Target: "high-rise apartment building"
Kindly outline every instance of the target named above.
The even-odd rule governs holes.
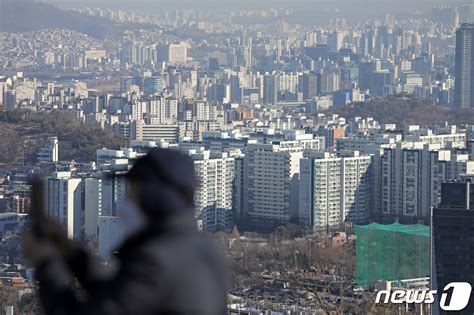
[[[455,73],[455,103],[458,108],[474,108],[474,23],[463,23],[456,33]]]
[[[45,145],[43,146],[38,154],[38,161],[41,162],[58,162],[59,160],[59,142],[57,137],[49,137],[47,140]]]
[[[89,239],[98,234],[98,222],[100,216],[107,212],[107,215],[112,215],[112,210],[104,212],[102,199],[105,198],[105,204],[109,206],[108,199],[113,200],[112,195],[116,195],[120,193],[116,188],[114,192],[107,191],[107,183],[105,192],[102,188],[102,179],[98,178],[79,178],[75,177],[69,172],[55,172],[52,176],[45,179],[45,205],[47,210],[48,216],[64,227],[69,238],[79,240]]]
[[[255,143],[248,144],[244,165],[244,204],[243,208],[250,223],[256,227],[271,227],[290,222],[290,218],[296,222],[298,214],[299,182],[300,161],[303,157],[303,151],[321,150],[325,142],[319,138],[313,139],[312,135],[309,135],[311,139],[298,139],[298,134],[289,136],[290,141],[284,141],[267,144]]]
[[[335,32],[329,34],[327,40],[327,44],[329,47],[331,51],[338,51],[343,47],[344,33],[340,31],[333,31]]]
[[[86,239],[90,239],[98,234],[99,222],[99,217],[103,215],[102,210],[102,180],[99,178],[83,178],[82,181],[82,188],[84,196],[83,202],[84,216],[84,235]]]
[[[199,184],[195,194],[195,215],[198,220],[202,221],[202,229],[208,231],[212,231],[232,228],[234,220],[233,202],[235,171],[235,159],[226,153],[213,154],[209,151],[194,152],[190,151],[190,155],[194,163],[195,173]]]
[[[321,86],[320,74],[312,73],[306,73],[301,76],[300,81],[300,90],[303,94],[303,99],[306,100],[311,99],[319,95],[321,90]]]
[[[160,94],[163,90],[163,80],[162,76],[152,76],[144,79],[143,84],[143,89],[145,96],[156,95]]]
[[[4,104],[4,95],[7,89],[7,83],[6,79],[0,77],[0,106],[3,106]]]
[[[216,116],[216,106],[208,102],[201,100],[199,100],[194,102],[193,107],[193,111],[195,116],[197,120],[204,120],[208,121],[211,120],[215,120]]]
[[[182,42],[183,43],[175,44],[170,44],[168,48],[168,62],[170,63],[174,63],[178,64],[181,63],[185,63],[187,62],[188,54],[187,49],[188,51],[188,47],[186,43]]]
[[[381,173],[380,194],[380,201],[381,211],[375,215],[382,219],[391,222],[396,218],[409,223],[415,223],[420,220],[429,221],[430,209],[439,203],[442,182],[448,179],[455,179],[464,174],[471,174],[474,170],[474,161],[468,161],[468,155],[452,155],[450,150],[441,150],[439,145],[429,145],[421,143],[407,143],[393,148],[385,148],[380,159],[379,169]]]
[[[432,9],[432,15],[434,20],[437,21],[442,24],[451,26],[454,25],[454,27],[459,27],[460,17],[459,11],[458,7],[454,6],[437,6]]]
[[[334,227],[338,227],[342,222],[366,223],[369,218],[371,202],[371,156],[359,156],[358,152],[354,152],[353,156],[337,157],[327,153],[315,154],[311,157],[301,160],[300,167],[299,208],[298,218],[301,225],[310,227],[319,230],[328,230]]]
[[[178,119],[178,100],[174,98],[154,97],[147,101],[147,106],[146,111],[149,116],[147,117],[149,118],[147,122],[151,125],[166,124],[176,124]]]
[[[272,74],[268,74],[263,77],[263,101],[265,104],[272,105],[276,105],[278,102],[279,84],[279,80],[277,75]]]
[[[237,61],[238,65],[239,65],[250,68],[253,66],[253,57],[252,46],[243,46],[238,49]]]
[[[70,172],[56,172],[53,176],[45,179],[45,200],[48,216],[65,228],[68,238],[73,239],[80,239],[82,236],[82,229],[84,225],[83,218],[83,196],[81,183],[81,179],[77,178],[72,178]]]
[[[3,95],[3,106],[7,109],[13,109],[17,107],[17,104],[16,93],[14,89],[6,89]]]
[[[122,233],[120,233],[123,228],[123,224],[120,218],[115,216],[101,216],[98,221],[98,228],[100,232],[98,238],[98,254],[100,258],[105,260],[109,259],[112,255],[112,253],[117,247],[123,239]]]
[[[133,77],[131,76],[122,76],[120,79],[120,93],[127,93],[130,91],[133,84]]]
[[[248,212],[248,218],[252,224],[258,227],[265,226],[270,227],[288,223],[291,217],[296,213],[298,197],[298,177],[300,160],[303,156],[303,149],[299,146],[289,147],[284,143],[280,144],[249,144],[246,156],[246,184],[247,197],[246,201],[248,205],[244,207]]]

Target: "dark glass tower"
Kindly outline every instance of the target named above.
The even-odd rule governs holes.
[[[431,273],[432,289],[438,291],[438,299],[446,285],[452,282],[469,282],[474,289],[474,178],[466,178],[466,181],[442,183],[441,203],[437,208],[433,209],[432,216],[432,254]],[[472,294],[468,305],[462,312],[454,312],[457,314],[474,314],[474,294]],[[433,306],[432,314],[447,314],[439,308],[439,299]]]
[[[474,108],[474,23],[463,23],[456,33],[456,43],[455,66],[455,103],[458,108]]]

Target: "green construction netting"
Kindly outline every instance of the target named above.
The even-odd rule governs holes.
[[[413,225],[404,225],[397,223],[389,225],[383,225],[374,223],[367,225],[355,225],[356,243],[356,274],[355,281],[358,286],[369,287],[373,286],[376,280],[383,280],[387,281],[396,280],[425,277],[429,276],[430,268],[430,228],[419,224]]]

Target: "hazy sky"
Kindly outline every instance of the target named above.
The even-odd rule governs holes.
[[[282,8],[291,8],[298,12],[297,16],[304,15],[304,19],[309,19],[313,13],[315,19],[320,19],[324,14],[326,18],[331,18],[335,16],[348,18],[350,20],[357,21],[366,18],[380,17],[387,13],[396,14],[429,13],[434,5],[449,5],[466,3],[473,0],[355,0],[42,0],[64,7],[96,7],[127,10],[143,11],[155,13],[160,11],[186,8],[191,9],[239,9],[250,8],[248,9],[273,7]],[[326,10],[330,10],[331,14],[326,14]]]
[[[200,9],[212,9],[216,10],[229,9],[260,9],[273,7],[278,8],[291,8],[295,12],[289,21],[313,24],[323,24],[328,23],[330,19],[341,17],[347,18],[349,23],[355,24],[374,19],[382,19],[388,13],[404,17],[416,14],[430,15],[433,5],[450,5],[467,3],[474,0],[353,0],[38,0],[52,3],[64,7],[94,7],[148,12],[155,13],[177,9],[189,9],[193,10]]]
[[[271,6],[298,7],[305,4],[307,5],[328,4],[347,6],[366,6],[369,4],[382,4],[388,7],[399,8],[402,6],[430,7],[436,4],[446,4],[446,5],[458,3],[468,2],[469,0],[379,0],[44,0],[42,1],[65,5],[75,5],[82,4],[113,7],[118,6],[134,7],[139,8],[144,6],[153,7],[165,7],[184,6],[201,7],[240,7],[247,6],[252,7]]]

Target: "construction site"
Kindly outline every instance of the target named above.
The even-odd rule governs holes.
[[[408,279],[429,277],[430,271],[430,228],[419,224],[413,225],[403,225],[399,223],[395,223],[388,225],[373,223],[368,225],[358,225],[354,228],[356,239],[356,271],[354,280],[357,285],[366,288],[374,287],[377,281],[394,281]]]
[[[414,306],[375,305],[376,290],[385,289],[423,289],[429,287],[430,247],[430,228],[422,225],[404,225],[397,223],[386,225],[374,223],[368,225],[357,225],[346,231],[331,234],[319,233],[291,239],[282,239],[278,236],[272,235],[265,237],[232,237],[226,240],[228,256],[233,265],[234,275],[234,288],[229,292],[230,314],[267,314],[261,310],[270,310],[279,314],[339,314],[343,313],[378,314],[388,311],[396,311],[402,314],[411,314],[414,310],[423,315],[429,310],[421,310]]]

